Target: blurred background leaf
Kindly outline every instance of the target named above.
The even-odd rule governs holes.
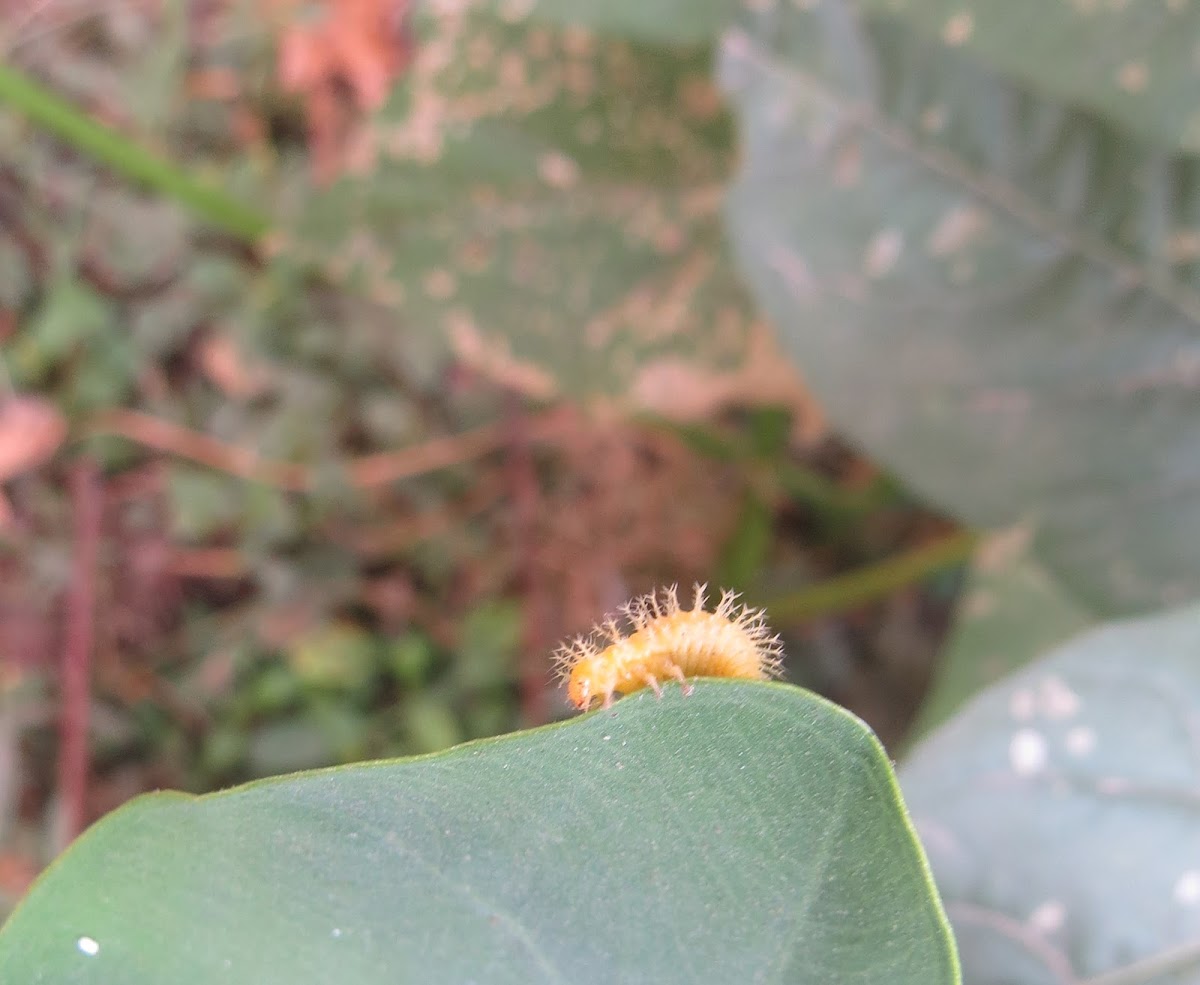
[[[724,249],[720,205],[734,150],[730,121],[710,79],[710,51],[704,47],[654,47],[590,33],[580,27],[556,28],[506,18],[478,2],[427,8],[417,20],[414,59],[390,104],[358,132],[348,174],[319,195],[295,187],[276,210],[290,216],[286,248],[397,310],[400,331],[446,348],[483,373],[535,398],[626,392],[666,363],[732,371],[745,357],[755,316]]]
[[[935,679],[912,731],[912,738],[921,738],[950,718],[972,696],[1025,665],[1051,648],[1099,621],[1095,613],[1089,611],[1047,573],[1029,553],[1030,538],[1028,529],[1019,527],[985,539],[976,553],[964,587],[958,599],[953,629],[944,643]]]
[[[1057,985],[1065,981],[1188,983],[1199,981],[1200,859],[1197,855],[1197,704],[1200,700],[1200,621],[1194,606],[1144,619],[1114,623],[1077,636],[973,700],[963,712],[916,748],[902,770],[902,785],[956,932],[967,985]]]
[[[1089,0],[1049,5],[1036,0],[1018,0],[1000,5],[981,0],[910,0],[901,6],[889,0],[859,0],[858,7],[866,13],[893,16],[924,36],[961,49],[974,60],[1009,77],[1028,90],[1091,111],[1137,139],[1192,153],[1200,150],[1200,120],[1195,97],[1200,78],[1200,64],[1196,61],[1195,40],[1200,34],[1200,10],[1182,0],[1167,0],[1161,3],[1105,3]]]
[[[835,424],[912,486],[972,526],[1006,526],[1023,518],[1033,523],[1035,556],[1081,603],[1098,612],[1138,612],[1200,593],[1192,546],[1200,533],[1193,368],[1200,297],[1196,290],[1197,167],[1194,158],[1131,140],[1086,108],[1058,102],[1030,82],[989,70],[962,47],[968,37],[926,38],[905,15],[833,1],[746,11],[724,39],[721,76],[737,106],[746,152],[728,209],[734,238],[750,283]],[[1100,60],[1148,62],[1162,34],[1115,33]],[[1136,94],[1148,121],[1170,115],[1158,104],[1176,100],[1178,79]],[[1005,17],[1012,33],[1027,4],[981,14],[975,34]]]

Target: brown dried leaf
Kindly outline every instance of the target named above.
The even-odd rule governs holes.
[[[312,153],[319,178],[330,180],[344,164],[344,152],[355,111],[371,111],[383,105],[394,81],[401,75],[412,55],[406,20],[407,0],[324,0],[324,16],[318,20],[303,22],[294,16],[295,0],[275,0],[275,5],[284,16],[291,14],[280,38],[278,76],[283,89],[301,95],[305,101]],[[339,96],[343,89],[349,92],[351,106]]]
[[[639,371],[632,388],[632,398],[638,406],[673,420],[687,422],[711,420],[721,410],[731,405],[752,406],[783,405],[793,410],[797,440],[806,445],[814,444],[827,435],[825,417],[818,403],[804,384],[792,361],[780,353],[775,337],[767,325],[759,323],[751,327],[745,361],[730,372],[718,373],[683,359],[660,359],[646,365]]]
[[[0,482],[39,467],[53,456],[66,438],[68,429],[66,420],[51,402],[36,397],[14,397],[0,404]]]

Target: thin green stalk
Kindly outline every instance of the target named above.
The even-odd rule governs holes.
[[[0,99],[77,149],[100,161],[126,177],[142,183],[188,207],[199,216],[227,232],[249,241],[256,241],[270,229],[270,219],[218,188],[204,183],[171,162],[158,157],[119,133],[95,121],[58,96],[10,67],[0,63]]]
[[[642,413],[637,420],[680,438],[693,450],[715,461],[761,466],[787,495],[808,505],[821,514],[832,518],[853,519],[886,505],[887,493],[880,482],[864,490],[850,490],[825,477],[815,470],[784,460],[784,455],[756,456],[742,443],[731,440],[710,426],[700,426],[677,422],[656,414]]]
[[[773,621],[781,623],[830,615],[857,607],[885,596],[936,571],[962,563],[970,557],[981,539],[978,533],[969,530],[957,533],[939,542],[800,590],[772,598],[756,599],[756,603],[764,607]]]

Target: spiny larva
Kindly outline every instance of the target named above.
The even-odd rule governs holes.
[[[675,678],[690,693],[687,677],[722,677],[761,680],[779,676],[782,671],[782,643],[766,625],[764,611],[739,603],[737,593],[724,590],[714,612],[705,610],[706,586],[696,584],[692,608],[681,607],[676,586],[640,596],[620,608],[632,628],[625,634],[614,618],[608,618],[588,636],[582,636],[560,646],[554,655],[561,680],[566,681],[569,701],[583,711],[597,699],[610,708],[615,694],[628,694],[649,686],[661,697],[660,681]]]

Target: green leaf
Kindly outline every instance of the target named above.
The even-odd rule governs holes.
[[[316,261],[333,277],[402,313],[405,337],[455,353],[468,364],[532,396],[616,394],[653,386],[654,369],[731,370],[742,362],[755,314],[726,251],[719,205],[733,156],[732,126],[711,80],[708,47],[657,47],[490,16],[483,0],[427,10],[414,62],[392,101],[365,132],[363,176],[345,177],[323,193],[295,187],[296,201],[279,204],[279,215],[295,215],[287,248],[292,257]]]
[[[544,19],[570,26],[583,27],[601,32],[648,40],[683,43],[711,40],[719,35],[738,8],[736,0],[617,0],[600,3],[588,0],[492,0],[490,4],[502,17],[516,6],[533,19]]]
[[[923,736],[949,718],[969,697],[1096,622],[1097,618],[1049,576],[1028,553],[1028,532],[1019,529],[995,536],[979,547],[965,590],[961,594],[952,634],[940,661],[934,686],[926,699],[913,733]]]
[[[1195,722],[1200,708],[1200,611],[1193,607],[1141,620],[1110,624],[1079,637],[984,694],[918,748],[902,771],[902,783],[956,931],[968,985],[1091,983],[1190,983],[1200,980],[1196,935],[1200,874],[1196,837],[1200,808]]]
[[[83,345],[111,337],[115,320],[113,306],[82,281],[63,279],[55,283],[19,338],[13,357],[17,369],[32,380],[39,380],[61,360]]]
[[[1194,152],[1200,149],[1200,107],[1196,101],[1200,80],[1200,61],[1196,56],[1196,40],[1200,35],[1200,8],[1183,0],[1145,3],[1110,2],[1095,0],[1049,3],[1044,0],[909,0],[901,5],[892,0],[858,0],[861,10],[900,17],[918,31],[952,46],[961,46],[970,56],[1009,75],[1032,91],[1090,109],[1137,136]]]
[[[306,688],[314,690],[340,690],[358,692],[368,689],[379,668],[380,662],[375,638],[363,629],[351,623],[336,621],[320,625],[292,642],[285,651],[285,657],[290,668]]]
[[[232,525],[241,514],[241,491],[237,484],[226,476],[183,465],[173,465],[167,472],[167,494],[169,498],[171,533],[175,539],[193,542],[203,542],[225,527]]]
[[[565,724],[461,746],[443,754],[294,775],[203,797],[161,794],[138,798],[84,835],[40,880],[0,933],[0,965],[12,981],[61,985],[339,982],[358,983],[653,983],[816,982],[946,985],[959,981],[952,942],[881,746],[856,718],[813,695],[785,685],[702,681],[686,700],[674,686],[658,701],[647,691]]]
[[[1034,553],[1086,606],[1105,612],[1140,611],[1200,595],[1194,545],[1200,538],[1194,369],[1200,314],[1196,259],[1200,256],[1200,167],[1194,159],[1168,156],[1135,143],[1080,110],[1038,99],[947,46],[913,35],[888,18],[855,17],[847,3],[779,4],[770,15],[750,15],[726,36],[721,74],[739,109],[746,152],[728,213],[747,276],[833,422],[918,491],[976,527],[1005,526],[1024,519],[1035,524]]]
[[[722,549],[718,567],[718,582],[724,586],[744,586],[754,584],[763,569],[768,558],[773,539],[775,519],[775,511],[755,490],[747,490],[743,496],[741,509],[736,526]]]

